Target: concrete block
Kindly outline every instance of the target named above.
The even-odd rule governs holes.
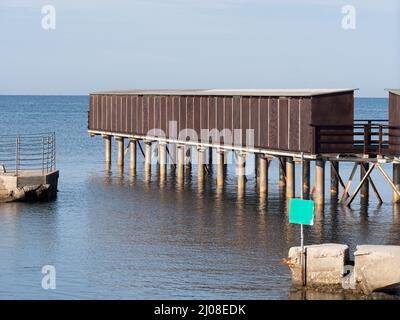
[[[306,246],[306,276],[307,286],[336,285],[341,285],[344,271],[344,267],[349,255],[349,249],[347,245],[339,244],[322,244],[320,245],[316,245]],[[301,266],[300,261],[301,251],[301,247],[292,247],[289,252],[289,258],[286,262],[292,273],[292,282],[294,286],[302,285],[301,276]]]
[[[359,245],[356,252],[354,253],[355,257],[355,272],[357,285],[365,294],[369,294],[375,290],[395,284],[400,283],[400,246],[367,245]]]

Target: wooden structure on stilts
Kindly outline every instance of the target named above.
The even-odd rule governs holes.
[[[332,199],[336,199],[341,203],[350,206],[358,194],[362,201],[368,201],[370,188],[380,204],[382,199],[370,175],[374,171],[379,171],[393,190],[393,202],[400,203],[400,90],[389,89],[389,120],[354,120],[354,89],[334,89],[316,90],[137,90],[91,93],[88,126],[88,131],[91,136],[101,135],[104,139],[106,168],[110,168],[112,136],[116,140],[118,153],[117,166],[123,168],[125,155],[130,151],[130,169],[133,176],[136,172],[137,152],[141,152],[145,160],[144,170],[147,175],[151,175],[151,168],[156,158],[161,177],[167,176],[168,164],[172,172],[177,173],[178,180],[184,180],[185,172],[189,172],[195,162],[198,166],[198,182],[213,173],[212,166],[215,156],[216,166],[216,186],[223,187],[227,170],[226,164],[230,152],[234,152],[237,165],[238,189],[243,190],[246,184],[246,164],[249,154],[255,154],[256,180],[260,194],[268,194],[269,163],[276,158],[279,164],[279,185],[289,199],[296,196],[295,170],[303,154],[301,187],[305,199],[312,197],[317,205],[323,205],[325,201],[325,186],[326,168],[330,171],[330,191]],[[353,162],[353,168],[347,181],[340,173],[340,165],[346,162]],[[382,167],[383,162],[393,164],[392,178]],[[358,169],[360,180],[354,191],[349,192]],[[315,183],[311,189],[311,164],[315,163]],[[125,150],[125,139],[129,143]]]

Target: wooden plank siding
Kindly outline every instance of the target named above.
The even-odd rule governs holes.
[[[106,132],[146,136],[150,129],[161,129],[165,134],[165,138],[175,139],[179,137],[173,132],[169,132],[170,124],[175,120],[178,134],[185,129],[191,129],[195,131],[200,143],[201,137],[201,129],[232,130],[238,130],[239,145],[246,146],[246,130],[254,130],[254,147],[259,149],[296,152],[313,153],[313,125],[321,125],[338,124],[349,125],[353,124],[354,99],[353,92],[340,93],[315,96],[288,97],[261,96],[163,95],[128,94],[124,95],[104,94],[94,94],[90,96],[88,126],[91,131]],[[398,103],[398,96],[391,100],[393,104]]]

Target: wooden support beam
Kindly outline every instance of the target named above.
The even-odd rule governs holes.
[[[286,158],[282,157],[278,157],[279,163],[279,185],[282,189],[283,188],[286,186]]]
[[[384,170],[379,163],[376,163],[376,165],[386,179],[389,183],[395,193],[400,197],[400,192],[399,190]]]
[[[334,166],[330,167],[332,168],[332,173],[337,176],[336,177],[338,180],[340,184],[343,189],[346,189],[346,186],[343,181],[340,175],[337,167]],[[350,196],[348,192],[347,192],[346,196],[348,197]]]
[[[331,185],[330,189],[331,193],[331,197],[335,199],[337,198],[339,191],[339,181],[338,176],[339,166],[339,162],[337,161],[330,161],[331,167]]]
[[[372,164],[371,166],[365,174],[357,187],[351,196],[347,204],[348,208],[349,207],[358,193],[365,182],[368,178],[371,173],[375,167],[375,164]]]
[[[358,163],[354,163],[354,165],[347,183],[344,189],[341,199],[340,203],[343,204],[344,204],[348,196],[348,191],[350,187],[356,171],[359,164]]]
[[[383,201],[370,175],[368,178],[369,184],[370,184],[377,199],[380,204],[384,202]],[[364,165],[364,163],[362,163],[362,165],[367,172],[368,168],[365,166]]]
[[[397,189],[399,189],[400,187],[400,164],[393,163],[393,182]],[[395,191],[394,193],[393,191],[393,203],[400,203],[400,198]]]

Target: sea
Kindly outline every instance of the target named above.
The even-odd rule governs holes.
[[[276,160],[271,162],[269,174],[269,192],[267,197],[260,197],[257,192],[254,174],[248,174],[245,193],[238,191],[234,164],[228,165],[226,183],[224,190],[217,189],[213,172],[207,177],[204,184],[198,184],[196,165],[186,177],[183,184],[177,183],[176,177],[169,170],[167,179],[160,180],[155,166],[149,180],[143,173],[143,158],[139,152],[136,176],[131,176],[128,163],[123,172],[117,170],[115,142],[111,171],[106,170],[104,163],[104,145],[101,136],[90,137],[87,131],[88,96],[0,96],[1,135],[55,132],[57,144],[57,168],[60,173],[57,199],[49,202],[29,203],[0,203],[0,299],[292,299],[291,276],[288,267],[282,263],[290,248],[300,244],[300,227],[289,223],[287,202],[279,185],[278,164]],[[348,244],[352,253],[357,245],[370,244],[400,245],[400,209],[391,203],[392,192],[388,184],[377,170],[371,175],[384,200],[380,206],[371,190],[369,203],[363,203],[357,198],[349,209],[329,200],[329,167],[327,166],[326,205],[316,214],[314,225],[305,227],[305,244],[335,243]],[[388,100],[383,98],[356,98],[355,119],[387,119]],[[54,272],[54,289],[44,286],[49,265]],[[352,164],[341,164],[340,171],[343,179],[348,179]],[[296,169],[297,196],[299,196],[300,168]],[[392,169],[390,165],[383,165],[384,169],[390,174]],[[360,179],[357,173],[352,190]],[[255,165],[250,157],[247,165]],[[321,294],[318,298],[332,298]]]

